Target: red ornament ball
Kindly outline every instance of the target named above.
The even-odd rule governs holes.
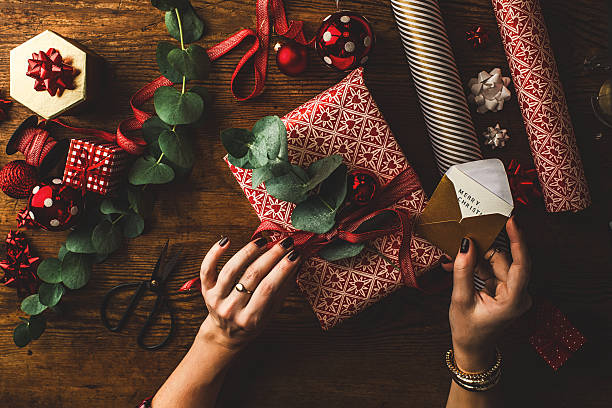
[[[18,160],[14,161],[11,161],[0,170],[0,189],[9,196],[15,198],[27,198],[37,182],[37,172],[35,167],[28,164],[22,160]]]
[[[84,211],[83,197],[80,192],[63,184],[61,179],[56,178],[47,183],[42,183],[35,186],[32,190],[28,206],[28,215],[32,222],[41,228],[52,231],[62,231],[70,228],[76,225],[80,214]]]
[[[349,202],[359,205],[364,205],[369,203],[373,199],[379,186],[378,182],[374,176],[367,172],[355,171],[348,172],[348,192],[347,196]]]
[[[308,64],[308,54],[306,46],[293,41],[283,44],[277,43],[274,48],[276,52],[276,62],[280,71],[289,76],[297,76],[305,70]]]
[[[317,33],[315,40],[316,49],[326,65],[334,67],[341,70],[349,70],[366,63],[368,59],[368,55],[371,51],[373,47],[375,39],[372,28],[368,21],[362,16],[356,13],[347,11],[339,11],[325,18]]]

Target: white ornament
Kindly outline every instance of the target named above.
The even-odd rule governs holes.
[[[489,72],[481,71],[476,78],[470,79],[468,83],[469,91],[468,100],[477,105],[477,110],[480,114],[489,111],[495,112],[503,110],[504,102],[510,99],[511,93],[507,87],[510,83],[510,77],[503,77],[500,68],[495,68]]]
[[[499,123],[494,127],[488,127],[486,131],[482,133],[485,138],[485,145],[490,145],[494,149],[498,147],[504,147],[510,139],[506,129],[501,128]]]

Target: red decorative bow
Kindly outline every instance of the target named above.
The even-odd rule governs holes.
[[[20,296],[28,295],[36,292],[40,283],[36,273],[40,258],[31,256],[28,242],[22,232],[18,231],[9,231],[6,240],[6,247],[7,257],[4,261],[0,262],[0,268],[4,271],[4,275],[0,280],[0,282],[6,286],[16,288]]]
[[[536,170],[533,168],[525,170],[517,160],[513,159],[509,164],[506,169],[512,194],[515,201],[525,206],[529,205],[531,199],[541,199],[542,193],[539,187]]]
[[[65,89],[74,89],[74,85],[73,80],[78,74],[77,70],[70,65],[64,63],[61,55],[58,50],[51,48],[45,53],[42,49],[39,53],[32,53],[32,59],[28,59],[28,70],[26,75],[35,79],[34,90],[41,91],[47,90],[51,96],[61,96]]]
[[[27,206],[19,212],[18,213],[16,217],[17,224],[18,228],[25,228],[27,229],[36,228],[36,225],[32,220],[29,215],[29,210]]]

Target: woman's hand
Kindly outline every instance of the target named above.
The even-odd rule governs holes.
[[[496,340],[505,327],[531,307],[532,301],[527,291],[527,287],[531,265],[524,240],[514,217],[508,220],[506,227],[510,243],[512,259],[504,252],[490,250],[480,262],[476,246],[468,237],[461,242],[461,248],[454,262],[454,282],[449,315],[455,360],[458,367],[465,372],[479,372],[488,369],[494,360]],[[485,290],[477,291],[474,286],[474,273],[487,283]]]
[[[202,292],[209,314],[202,325],[200,333],[209,340],[230,350],[237,351],[256,336],[263,328],[271,316],[281,304],[283,299],[294,285],[300,259],[299,254],[293,250],[293,239],[289,237],[266,250],[267,239],[261,238],[249,243],[234,255],[217,273],[219,260],[229,247],[229,239],[223,238],[209,250],[202,264],[200,274]],[[248,292],[235,290],[236,283],[241,283]]]

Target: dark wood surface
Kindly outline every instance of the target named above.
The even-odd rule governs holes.
[[[207,85],[215,97],[214,117],[197,136],[197,163],[190,179],[158,190],[154,216],[148,221],[146,234],[129,242],[105,263],[96,267],[92,279],[84,289],[69,293],[63,300],[64,316],[52,318],[43,337],[20,350],[13,345],[11,332],[21,314],[14,290],[0,289],[0,406],[10,407],[128,407],[154,392],[184,355],[206,312],[200,297],[173,303],[179,317],[177,334],[165,349],[153,353],[138,349],[134,340],[143,314],[129,324],[126,333],[110,334],[100,323],[98,311],[103,294],[116,284],[147,276],[166,237],[184,250],[184,261],[170,284],[172,290],[196,273],[206,249],[223,233],[232,237],[234,249],[247,242],[258,220],[222,160],[223,150],[218,137],[220,128],[249,127],[261,116],[287,112],[338,81],[344,74],[326,69],[311,52],[311,65],[301,77],[290,78],[280,73],[271,58],[265,94],[249,102],[237,103],[229,92],[229,78],[245,47],[215,62]],[[539,294],[550,296],[589,340],[556,374],[535,354],[520,327],[509,329],[499,343],[505,355],[505,390],[509,406],[542,407],[609,407],[612,358],[610,351],[612,296],[610,257],[611,131],[598,141],[594,134],[603,130],[590,111],[589,98],[599,87],[605,76],[582,71],[584,56],[607,53],[607,5],[603,0],[542,0],[594,202],[591,208],[579,214],[547,214],[537,206],[520,213],[534,259],[533,288]],[[293,292],[276,318],[230,371],[219,402],[221,407],[424,407],[443,406],[450,382],[442,358],[450,343],[448,319],[449,292],[429,296],[405,288],[339,327],[323,334],[303,297]],[[43,30],[52,29],[84,44],[105,58],[109,66],[110,82],[103,100],[96,109],[67,119],[72,124],[112,130],[128,113],[128,99],[133,92],[158,75],[154,56],[157,41],[169,39],[160,13],[144,0],[93,1],[0,0],[0,89],[7,93],[9,85],[9,50]],[[403,51],[388,1],[343,1],[341,7],[365,14],[374,26],[378,41],[365,75],[377,101],[428,192],[432,192],[439,178]],[[497,66],[509,73],[489,0],[439,0],[463,80]],[[255,25],[254,0],[212,2],[194,1],[194,7],[207,24],[207,33],[199,43],[209,47],[241,28]],[[512,141],[506,149],[493,152],[484,148],[486,156],[532,163],[518,105],[514,96],[501,113],[473,114],[478,132],[498,121],[511,132]],[[288,16],[304,20],[310,33],[336,7],[332,0],[287,0]],[[66,234],[34,231],[27,233],[41,257],[54,256]],[[488,49],[474,52],[464,40],[464,32],[471,24],[481,24],[492,33]],[[0,195],[0,220],[3,234],[15,226],[14,216],[24,203]],[[15,126],[31,112],[16,103],[5,122],[0,123],[0,140],[5,143]],[[2,154],[0,165],[12,159]]]

